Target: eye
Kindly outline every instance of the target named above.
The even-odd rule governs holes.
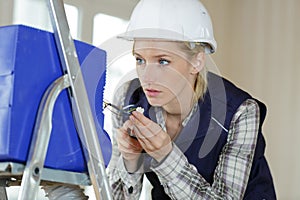
[[[160,59],[159,60],[159,64],[162,65],[166,65],[170,64],[170,61],[162,58]]]
[[[141,58],[137,57],[136,58],[136,65],[141,65],[145,64],[145,60]]]

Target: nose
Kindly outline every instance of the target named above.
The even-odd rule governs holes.
[[[156,66],[154,65],[156,64],[149,63],[147,65],[146,63],[143,67],[139,67],[137,68],[137,72],[139,76],[139,77],[143,83],[147,84],[155,82],[157,78],[158,73],[157,72],[158,70]]]

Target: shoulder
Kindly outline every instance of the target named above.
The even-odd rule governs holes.
[[[247,99],[241,104],[235,113],[234,118],[232,119],[236,119],[243,118],[243,117],[247,118],[250,116],[248,115],[255,116],[255,118],[259,118],[260,114],[260,109],[259,105],[257,101],[253,99]]]
[[[259,112],[261,123],[262,123],[265,117],[266,113],[266,108],[265,104],[258,100],[252,97],[249,93],[238,87],[233,83],[227,79],[216,74],[209,72],[208,75],[208,91],[205,97],[210,100],[211,108],[214,115],[218,116],[222,116],[222,114],[226,113],[227,117],[235,115],[236,116],[236,112],[240,112],[250,108],[255,112]]]
[[[222,102],[226,104],[233,104],[237,106],[238,106],[242,103],[247,99],[251,99],[252,98],[250,94],[238,87],[233,83],[227,79],[223,77],[213,73],[209,72],[208,75],[208,90],[210,97],[216,100],[217,101]]]

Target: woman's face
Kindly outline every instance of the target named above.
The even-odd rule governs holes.
[[[178,42],[173,42],[153,40],[136,40],[135,43],[133,52],[136,59],[136,65],[137,73],[142,85],[142,87],[150,104],[154,106],[163,106],[169,103],[178,101],[182,98],[189,98],[193,92],[193,88],[196,77],[197,74],[193,73],[195,69],[193,66],[191,61],[187,59],[187,57],[180,49]]]

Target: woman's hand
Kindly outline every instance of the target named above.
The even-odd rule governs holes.
[[[140,157],[143,149],[138,140],[135,139],[130,136],[128,132],[133,129],[133,125],[131,121],[129,120],[124,123],[124,125],[119,130],[118,128],[117,140],[118,148],[123,158],[127,171],[131,173],[135,172],[138,168],[140,163],[139,162]]]
[[[159,162],[165,158],[171,151],[173,147],[171,139],[169,135],[165,132],[162,129],[159,125],[146,117],[142,114],[136,111],[134,111],[130,117],[130,121],[131,121],[133,125],[133,129],[134,133],[138,140],[142,148],[152,157],[158,162]]]

